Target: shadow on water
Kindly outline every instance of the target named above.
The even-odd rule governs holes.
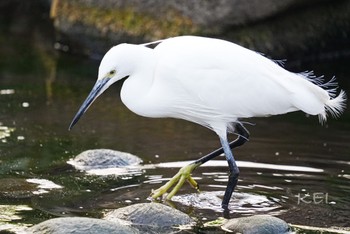
[[[119,97],[120,83],[111,87],[89,110],[73,131],[69,132],[67,128],[73,116],[93,85],[99,62],[57,53],[49,45],[37,46],[47,42],[47,37],[38,30],[31,34],[17,34],[9,29],[1,28],[4,33],[0,38],[0,57],[7,59],[0,62],[0,211],[0,223],[31,225],[53,217],[74,215],[100,217],[104,209],[113,209],[135,203],[149,202],[150,190],[157,188],[174,175],[180,167],[220,146],[217,138],[212,132],[199,126],[179,120],[167,119],[146,119],[131,113],[121,102]],[[238,187],[230,204],[233,217],[256,214],[271,214],[281,217],[290,223],[317,226],[349,226],[350,194],[350,134],[350,113],[348,108],[339,120],[331,120],[324,126],[319,125],[316,117],[309,117],[301,113],[249,120],[254,126],[247,125],[251,135],[250,142],[235,151],[241,171]],[[219,158],[204,165],[196,170],[192,176],[199,182],[201,194],[186,184],[169,204],[205,222],[222,216],[220,205],[228,177],[226,162]],[[90,175],[77,171],[65,162],[82,151],[94,148],[109,148],[132,153],[141,157],[144,162],[132,175]],[[324,74],[328,77],[337,76],[341,87],[349,91],[349,70],[348,58],[314,64],[306,64],[290,68],[296,71],[314,70],[317,75]],[[61,187],[50,187],[45,180],[50,180]],[[27,179],[43,179],[39,183]]]

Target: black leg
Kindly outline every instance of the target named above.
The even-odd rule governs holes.
[[[228,144],[221,139],[222,147],[212,152],[193,162],[195,164],[202,164],[224,153],[227,159],[229,167],[230,174],[229,175],[229,180],[225,192],[222,203],[222,207],[226,212],[228,209],[228,204],[231,198],[233,192],[238,182],[239,170],[234,159],[232,154],[231,149],[238,147],[244,144],[249,138],[249,133],[245,127],[241,124],[239,122],[236,126],[236,130],[239,135],[235,140]],[[227,149],[224,149],[224,145],[225,147]]]
[[[228,204],[232,196],[232,194],[237,184],[239,175],[239,168],[237,167],[235,162],[229,161],[228,162],[230,170],[229,179],[225,192],[222,203],[222,208],[226,210],[228,209]]]
[[[239,170],[231,150],[227,141],[227,139],[220,138],[221,143],[228,163],[230,173],[229,175],[229,179],[225,192],[222,203],[222,208],[226,210],[227,208],[228,210],[228,204],[231,198],[233,192],[237,184],[239,174]]]
[[[239,135],[235,140],[229,143],[230,148],[232,149],[238,147],[242,145],[247,141],[249,140],[249,133],[247,129],[240,123],[237,123],[236,126],[236,130]],[[222,147],[212,152],[193,162],[193,164],[202,164],[220,155],[225,152],[224,151]]]

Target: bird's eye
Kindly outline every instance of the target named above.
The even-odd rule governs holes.
[[[116,70],[111,70],[109,73],[110,76],[114,76],[116,74]]]

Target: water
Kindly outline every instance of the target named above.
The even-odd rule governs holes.
[[[219,141],[214,133],[202,127],[181,120],[165,119],[146,119],[131,113],[121,102],[119,96],[120,84],[114,85],[96,101],[71,132],[67,130],[72,118],[94,84],[99,62],[56,52],[49,46],[37,46],[46,41],[37,37],[28,38],[20,35],[0,36],[1,41],[0,56],[7,59],[0,62],[0,209],[0,224],[32,225],[57,216],[78,216],[101,217],[104,210],[117,208],[136,203],[149,202],[150,190],[157,188],[176,173],[180,167],[219,147]],[[242,171],[236,192],[230,204],[232,209],[231,217],[258,214],[273,214],[293,224],[327,227],[334,226],[350,226],[349,212],[350,208],[350,143],[350,113],[347,109],[339,120],[330,119],[324,127],[320,125],[316,117],[309,117],[302,113],[295,113],[267,118],[249,119],[255,125],[246,125],[252,135],[250,141],[234,152]],[[168,204],[197,218],[204,223],[222,216],[220,205],[227,180],[226,160],[222,157],[201,166],[192,174],[200,186],[201,194],[186,184]],[[82,151],[95,148],[108,148],[132,153],[141,157],[144,163],[133,175],[114,176],[87,175],[74,169],[66,162]],[[287,64],[296,71],[314,70],[317,75],[325,74],[327,78],[336,75],[342,88],[350,90],[347,80],[350,75],[348,58],[299,65]]]

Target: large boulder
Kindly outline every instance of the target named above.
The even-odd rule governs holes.
[[[350,33],[350,2],[339,0],[314,0],[310,1],[294,0],[267,0],[263,1],[255,0],[211,0],[205,1],[197,0],[187,1],[183,0],[175,1],[151,0],[147,1],[127,0],[106,0],[102,1],[80,0],[57,0],[52,3],[51,13],[55,27],[60,34],[58,41],[68,46],[61,46],[57,42],[57,48],[68,48],[72,51],[88,54],[91,56],[104,54],[111,46],[122,42],[137,43],[186,34],[205,35],[227,39],[264,53],[280,58],[300,56],[309,52],[318,53],[335,53],[334,56],[341,56],[344,52],[343,48],[349,48],[348,42]]]

